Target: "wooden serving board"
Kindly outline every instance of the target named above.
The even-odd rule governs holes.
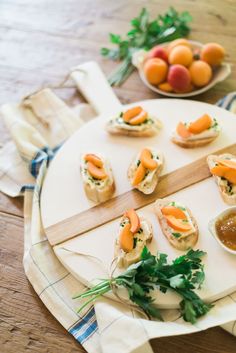
[[[123,215],[125,209],[133,208],[138,209],[147,205],[153,202],[157,199],[166,197],[185,188],[201,181],[211,176],[206,160],[208,156],[205,156],[183,167],[166,174],[160,177],[158,184],[154,192],[149,195],[145,195],[137,190],[130,190],[107,201],[92,207],[78,214],[72,216],[46,228],[44,228],[51,246],[57,245],[76,236],[92,230],[109,222]],[[236,154],[236,144],[234,144],[214,152],[213,153],[217,155],[225,153]]]
[[[209,172],[204,162],[206,156],[231,145],[231,152],[235,153],[236,119],[234,115],[215,106],[204,103],[174,99],[161,99],[145,101],[136,103],[142,106],[151,114],[159,118],[163,124],[163,128],[158,136],[150,138],[133,138],[108,135],[104,128],[111,115],[122,109],[110,91],[110,97],[100,95],[99,104],[93,105],[99,107],[99,116],[82,127],[63,145],[52,162],[44,183],[41,195],[42,220],[52,245],[78,232],[87,231],[54,247],[55,254],[67,269],[84,284],[91,286],[97,278],[107,278],[114,251],[114,244],[119,224],[116,218],[129,206],[140,207],[139,214],[150,220],[153,226],[154,238],[149,248],[154,252],[158,251],[169,254],[170,260],[183,253],[170,246],[163,234],[153,211],[153,200],[158,197],[173,193],[169,198],[183,203],[190,208],[197,221],[200,233],[199,240],[195,247],[206,251],[208,255],[204,259],[206,274],[205,285],[199,293],[203,299],[211,301],[236,290],[236,257],[224,251],[216,242],[208,230],[208,222],[227,207],[221,199],[213,178],[208,178]],[[80,155],[85,152],[102,153],[110,160],[115,178],[116,188],[115,199],[108,202],[105,208],[98,207],[87,199],[83,189],[79,167]],[[144,196],[138,192],[133,192],[127,179],[127,170],[131,160],[138,151],[145,146],[154,147],[161,150],[165,159],[163,174],[155,196]],[[183,149],[170,142],[170,135],[180,120],[191,121],[205,113],[207,113],[218,120],[223,129],[220,135],[212,144],[201,148],[189,150]],[[157,299],[159,307],[170,308],[178,307],[179,298],[172,293],[162,294],[158,292]],[[55,226],[61,238],[55,238],[54,226],[72,217],[76,223],[68,222],[69,228],[64,229],[66,234],[61,234],[62,227]],[[92,102],[97,96],[91,86],[86,86],[86,97]],[[67,248],[79,254],[74,254],[64,250]],[[219,275],[224,269],[224,281]],[[102,91],[102,82],[98,85]],[[185,177],[180,177],[183,172]]]

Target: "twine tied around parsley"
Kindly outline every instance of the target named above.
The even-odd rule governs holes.
[[[193,324],[196,323],[197,319],[207,313],[214,305],[206,303],[202,300],[194,290],[201,288],[205,278],[204,267],[202,263],[202,257],[207,254],[200,250],[196,250],[190,249],[187,253],[176,258],[172,262],[168,263],[166,254],[158,253],[156,256],[151,254],[145,246],[141,255],[140,261],[130,266],[120,275],[114,277],[114,269],[108,279],[102,279],[99,283],[82,293],[76,294],[72,299],[81,298],[89,298],[78,310],[78,313],[85,308],[88,304],[93,303],[100,297],[109,292],[113,292],[118,299],[123,303],[130,306],[137,311],[137,307],[145,313],[149,318],[152,317],[163,321],[160,311],[154,303],[153,291],[158,289],[163,293],[170,291],[175,292],[182,299],[180,302],[180,313],[184,320]],[[126,288],[129,298],[129,302],[119,296],[118,291],[120,287]],[[79,255],[87,256],[86,254],[76,253]],[[102,261],[94,256],[87,255]],[[155,296],[158,298],[157,291]]]

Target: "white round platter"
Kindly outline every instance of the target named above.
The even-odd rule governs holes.
[[[79,167],[80,154],[87,152],[92,153],[100,152],[109,158],[115,178],[117,195],[131,189],[126,177],[129,164],[135,154],[142,148],[146,146],[154,146],[163,152],[165,159],[165,165],[163,173],[170,172],[208,154],[235,142],[236,130],[236,119],[234,115],[215,106],[200,102],[172,99],[155,99],[136,103],[131,105],[140,105],[152,115],[157,117],[164,123],[159,135],[151,138],[133,138],[109,135],[105,130],[105,125],[111,116],[107,113],[101,115],[83,126],[63,145],[51,163],[49,170],[46,176],[41,195],[42,219],[44,227],[48,227],[64,219],[89,208],[95,204],[88,201],[83,190]],[[199,240],[194,249],[206,250],[207,254],[204,259],[206,278],[203,288],[198,292],[203,299],[210,301],[220,298],[236,289],[236,256],[225,252],[217,243],[208,230],[208,222],[227,207],[221,199],[213,179],[210,178],[202,182],[187,188],[173,195],[171,199],[180,201],[190,208],[197,221],[200,232]],[[67,269],[76,277],[85,284],[89,286],[99,278],[107,278],[113,257],[115,239],[117,235],[119,220],[115,220],[94,230],[54,247],[55,254]],[[185,121],[193,120],[205,113],[207,113],[218,120],[223,129],[218,139],[206,147],[188,150],[179,147],[170,142],[170,134],[180,120]],[[167,253],[171,259],[182,254],[171,246],[163,235],[151,205],[137,211],[139,214],[147,218],[152,222],[154,233],[154,238],[151,246],[152,250]],[[156,291],[158,307],[171,308],[178,307],[179,297],[171,293],[163,294]],[[81,254],[74,254],[64,250],[63,247],[72,250]],[[86,255],[96,256],[95,258]]]

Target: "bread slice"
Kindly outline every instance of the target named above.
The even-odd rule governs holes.
[[[220,132],[220,128],[216,119],[212,119],[208,116],[206,117],[211,120],[211,126],[207,129],[199,133],[192,134],[191,133],[189,137],[183,137],[178,134],[177,129],[178,131],[178,125],[175,132],[173,132],[172,136],[171,141],[181,147],[186,148],[195,148],[204,146],[210,143],[215,140],[218,136]],[[187,129],[189,125],[189,123],[185,123],[186,127]],[[199,120],[200,120],[205,117],[204,116],[198,119]]]
[[[106,125],[106,129],[110,134],[117,135],[121,135],[135,137],[150,137],[156,135],[160,130],[162,126],[162,124],[158,119],[154,118],[153,117],[149,118],[149,122],[137,125],[130,125],[121,120],[123,119],[121,118],[116,118],[118,117],[111,119]]]
[[[89,173],[86,167],[86,163],[84,157],[86,155],[82,155],[80,169],[83,182],[84,189],[87,197],[92,201],[98,203],[104,202],[105,201],[111,198],[115,190],[115,185],[114,180],[109,162],[109,161],[99,154],[95,154],[103,161],[104,169],[107,175],[107,178],[102,180],[98,180],[93,178]]]
[[[229,191],[229,187],[227,181],[228,180],[222,180],[222,178],[217,176],[213,175],[213,177],[218,187],[221,196],[224,202],[229,205],[236,205],[236,184],[232,189],[230,193]],[[216,165],[216,164],[219,159],[232,159],[236,160],[236,156],[235,156],[231,154],[222,154],[217,156],[215,155],[209,155],[207,158],[207,162],[210,170],[211,169]]]
[[[165,198],[163,199],[157,199],[154,205],[154,209],[162,230],[165,236],[171,245],[175,248],[179,250],[185,251],[193,247],[196,243],[198,239],[199,234],[198,227],[196,221],[192,215],[190,210],[184,206],[180,205],[186,210],[184,211],[188,216],[189,220],[191,220],[194,230],[188,232],[187,231],[185,235],[184,232],[179,232],[175,230],[172,231],[172,230],[167,223],[166,219],[163,215],[161,211],[162,207],[169,205],[169,204],[174,201]],[[180,237],[176,237],[171,233],[178,233],[183,235]],[[177,207],[180,203],[176,203]]]
[[[148,173],[142,181],[141,183],[134,187],[145,194],[151,194],[155,189],[158,182],[158,179],[161,172],[163,168],[164,158],[161,152],[152,148],[153,147],[147,147],[152,153],[154,155],[159,157],[160,158],[156,159],[158,164],[156,169],[152,171],[148,171]],[[131,184],[134,177],[134,174],[138,166],[137,163],[139,160],[140,155],[140,151],[137,156],[134,158],[129,167],[127,175],[129,180]]]
[[[194,140],[188,139],[184,139],[180,137],[176,136],[172,136],[171,141],[177,145],[184,148],[190,148],[188,149],[194,148],[201,147],[206,145],[210,143],[215,140],[219,133],[217,133],[217,134],[211,137],[198,139]]]
[[[132,264],[138,262],[140,259],[140,257],[144,247],[147,243],[151,241],[153,236],[153,232],[151,223],[147,220],[142,218],[140,218],[140,227],[142,231],[141,233],[135,233],[134,236],[137,240],[136,239],[135,247],[132,251],[127,253],[121,249],[119,241],[119,236],[120,232],[122,229],[121,225],[124,220],[125,222],[125,217],[123,217],[120,223],[119,232],[118,236],[116,240],[115,245],[114,255],[117,259],[117,264],[119,268],[126,268]]]

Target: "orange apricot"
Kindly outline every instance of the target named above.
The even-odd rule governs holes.
[[[165,217],[168,225],[173,229],[184,232],[189,231],[192,227],[190,226],[192,225],[187,222],[182,222],[185,220],[181,219],[178,219],[171,215],[166,215]]]
[[[135,211],[134,209],[129,209],[129,210],[125,212],[124,217],[125,215],[128,219],[129,218],[131,225],[130,231],[133,233],[135,233],[139,230],[140,226],[140,221],[139,217]]]
[[[139,184],[144,178],[145,177],[146,169],[143,165],[144,164],[140,163],[134,174],[134,177],[132,181],[132,185],[135,186]]]
[[[141,124],[147,119],[148,115],[146,111],[142,111],[141,113],[129,120],[129,124],[132,125],[136,125]]]
[[[158,166],[157,161],[155,161],[152,157],[151,151],[148,149],[146,148],[142,150],[140,157],[141,164],[146,168],[152,170],[153,170]]]
[[[204,115],[195,121],[191,123],[190,124],[188,128],[188,132],[189,131],[194,134],[198,134],[204,131],[209,128],[212,124],[212,120],[210,116],[208,114],[204,114]]]
[[[143,108],[139,106],[137,106],[132,108],[131,108],[124,112],[122,117],[125,122],[128,122],[133,118],[140,114],[143,110]]]
[[[169,69],[168,74],[167,80],[169,84],[173,87],[174,91],[179,92],[186,92],[188,89],[191,83],[191,77],[189,71],[185,66],[178,64],[174,65],[171,65]]]
[[[88,162],[87,165],[87,169],[91,176],[97,179],[101,180],[106,178],[107,176],[107,175],[104,170],[103,168],[99,168],[92,163],[90,162]]]
[[[183,38],[178,38],[180,39],[177,39],[171,42],[168,47],[168,52],[170,53],[172,49],[176,47],[176,46],[183,45],[189,48],[191,48],[191,44],[187,39]]]
[[[230,182],[234,184],[236,184],[236,171],[235,169],[231,169],[231,167],[229,171],[228,169],[225,174],[225,178]]]
[[[204,45],[201,51],[201,60],[202,60],[213,66],[220,66],[225,56],[225,49],[220,45],[216,43],[208,43]]]
[[[226,172],[230,169],[229,167],[218,165],[214,166],[214,167],[210,169],[210,172],[214,175],[221,177],[224,177],[225,173]]]
[[[173,88],[168,82],[164,82],[158,85],[158,87],[159,89],[165,92],[173,92]]]
[[[179,208],[174,206],[164,206],[166,207],[162,207],[161,211],[163,215],[168,216],[166,215],[170,215],[178,219],[187,219],[187,217],[185,213]]]
[[[169,63],[172,65],[179,64],[184,66],[187,67],[192,63],[193,59],[193,54],[190,48],[184,45],[178,45],[172,49],[169,55]]]
[[[236,170],[226,166],[219,165],[214,167],[210,170],[212,174],[217,176],[226,178],[228,181],[234,184],[236,184]]]
[[[93,154],[86,154],[84,158],[86,160],[84,161],[90,162],[96,166],[96,167],[101,168],[103,167],[103,163],[101,159],[95,155]]]
[[[176,131],[179,136],[183,138],[187,138],[191,136],[191,134],[188,130],[184,123],[180,122],[177,126]]]
[[[131,225],[130,223],[126,223],[122,229],[120,233],[119,238],[120,246],[123,251],[128,252],[132,251],[134,243],[134,239],[133,234],[131,231]]]
[[[208,84],[212,77],[212,70],[209,64],[208,63],[201,60],[196,60],[198,61],[194,61],[189,68],[189,70],[192,82],[195,86],[200,87],[204,86]]]
[[[152,85],[157,85],[164,81],[165,81],[168,71],[168,67],[167,63],[163,60],[159,58],[154,58],[146,61],[143,68],[145,76],[149,83],[154,84]]]

